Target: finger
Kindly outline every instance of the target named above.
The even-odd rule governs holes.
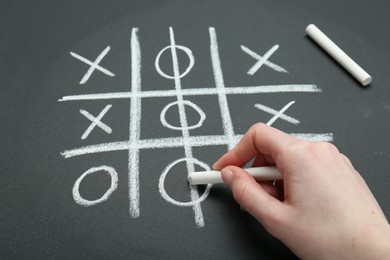
[[[344,162],[351,171],[354,172],[356,171],[348,157],[341,153],[340,154]]]
[[[298,140],[293,137],[283,132],[262,123],[258,123],[253,125],[233,149],[221,157],[213,166],[214,169],[221,169],[228,165],[243,166],[254,157],[257,156],[259,157],[264,155],[273,157],[275,160],[275,156],[279,153],[292,142]]]
[[[249,175],[246,171],[238,167],[231,166],[223,169],[222,172],[222,177],[225,182],[231,189],[235,200],[247,211],[263,224],[266,229],[271,227],[277,223],[277,219],[284,215],[284,204],[269,194],[255,181],[253,177]]]
[[[261,156],[256,156],[255,159],[252,164],[252,167],[271,166],[275,165],[275,163],[271,156],[265,155],[259,155]]]

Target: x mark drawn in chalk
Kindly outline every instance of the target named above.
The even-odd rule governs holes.
[[[279,45],[275,45],[262,56],[256,53],[245,46],[241,45],[241,49],[246,53],[253,58],[257,60],[257,62],[248,70],[247,74],[251,75],[251,76],[255,74],[263,65],[265,65],[274,70],[278,72],[288,73],[288,71],[281,67],[276,64],[273,63],[268,60],[273,53],[279,48]]]
[[[89,60],[73,52],[69,53],[75,58],[89,65],[90,65],[90,67],[81,80],[79,84],[85,84],[95,70],[98,70],[107,75],[113,77],[115,76],[115,74],[99,65],[101,61],[107,54],[110,50],[110,46],[107,46],[99,55],[95,60],[96,61],[92,62]]]
[[[274,115],[266,124],[270,126],[279,118],[284,120],[290,123],[294,124],[298,124],[300,123],[299,120],[296,119],[292,117],[285,115],[284,113],[289,107],[295,103],[295,101],[292,101],[287,104],[280,110],[278,111],[266,106],[259,104],[255,104],[255,107],[261,110],[270,114]]]
[[[100,113],[97,117],[94,116],[85,110],[79,109],[80,113],[90,120],[92,122],[88,128],[86,129],[81,138],[81,139],[85,140],[96,126],[98,126],[99,127],[106,132],[106,133],[111,134],[112,130],[108,125],[102,122],[101,121],[101,120],[103,117],[108,111],[112,106],[111,104],[109,105],[107,105]]]

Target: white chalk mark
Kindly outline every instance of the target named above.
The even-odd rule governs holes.
[[[193,109],[199,114],[200,118],[197,124],[191,126],[187,126],[188,131],[189,130],[194,129],[201,127],[203,123],[206,118],[206,116],[202,109],[198,106],[192,102],[184,99],[183,104],[193,108]],[[163,110],[161,111],[160,118],[161,124],[170,129],[177,130],[182,130],[184,126],[176,126],[172,125],[167,122],[165,117],[166,113],[170,107],[171,107],[178,104],[178,101],[174,101],[165,106]]]
[[[177,45],[175,45],[174,48],[180,49],[181,50],[185,52],[189,58],[189,62],[190,62],[186,70],[181,74],[172,76],[167,74],[162,71],[159,64],[160,58],[162,54],[165,50],[172,49],[174,47],[173,46],[168,46],[162,49],[157,56],[155,62],[155,67],[157,72],[162,76],[169,79],[175,79],[176,77],[181,78],[187,75],[190,71],[194,65],[194,57],[191,50],[188,48],[183,46]]]
[[[165,189],[165,179],[170,170],[176,165],[182,162],[186,162],[190,161],[191,164],[196,164],[200,166],[204,169],[206,170],[210,170],[210,167],[205,163],[198,160],[194,158],[182,158],[177,160],[176,160],[169,164],[164,170],[159,179],[159,191],[162,197],[171,204],[183,207],[194,206],[205,200],[208,196],[209,195],[212,184],[207,185],[207,186],[202,196],[198,197],[196,200],[192,200],[189,202],[180,202],[176,200],[169,196]]]
[[[176,51],[177,46],[175,40],[174,33],[172,27],[170,27],[170,43],[173,66],[174,77],[176,94],[177,98],[177,102],[179,111],[180,124],[182,128],[182,136],[184,141],[184,145],[185,157],[189,159],[193,159],[192,147],[187,144],[187,139],[190,137],[188,128],[188,124],[185,110],[184,99],[182,94],[181,81],[181,77],[179,69],[178,59]],[[202,211],[200,203],[194,203],[193,208],[196,226],[202,227],[205,225]],[[197,201],[199,197],[198,188],[190,185],[190,191],[191,201]],[[195,170],[194,164],[190,161],[186,161],[187,171],[188,173]],[[193,59],[188,68],[185,73],[189,72],[193,65]],[[192,53],[188,53],[191,62],[191,60]]]
[[[65,158],[69,158],[84,155],[98,153],[120,151],[131,149],[161,149],[168,148],[183,147],[185,144],[192,147],[202,147],[213,146],[228,145],[230,141],[225,135],[208,135],[206,136],[192,136],[185,140],[183,137],[160,138],[154,139],[147,139],[141,140],[137,143],[131,143],[127,141],[104,143],[82,147],[64,151],[60,154]],[[312,133],[291,133],[289,134],[303,140],[314,142],[333,142],[333,133],[322,133],[318,134]],[[236,135],[234,138],[233,145],[235,145],[242,137],[242,135]]]
[[[112,106],[113,105],[109,104],[103,109],[97,117],[95,117],[85,110],[80,109],[79,112],[92,122],[88,128],[86,129],[81,138],[81,139],[85,140],[96,126],[98,126],[99,127],[107,133],[110,134],[112,133],[112,129],[107,125],[104,123],[100,121]]]
[[[208,136],[198,136],[190,137],[186,140],[182,137],[161,138],[140,140],[139,143],[131,145],[130,142],[125,141],[117,142],[105,143],[94,145],[87,146],[70,150],[67,150],[61,153],[65,158],[68,158],[88,154],[98,153],[105,152],[118,151],[130,149],[147,149],[168,148],[183,147],[185,143],[191,147],[210,146],[223,145],[227,145],[228,143],[227,137],[222,135],[216,136],[210,135]],[[238,134],[235,139],[235,144],[243,136]]]
[[[81,155],[105,152],[118,151],[130,149],[147,149],[168,148],[183,147],[185,143],[192,147],[208,146],[223,145],[227,145],[228,143],[226,136],[220,135],[210,135],[206,136],[198,136],[190,137],[186,140],[182,137],[161,138],[140,140],[139,143],[130,145],[130,142],[125,141],[117,142],[105,143],[83,147],[65,151],[60,154],[66,158],[74,157]],[[239,135],[235,137],[235,144],[243,136]]]
[[[136,218],[140,216],[140,203],[139,180],[139,150],[137,146],[140,138],[141,126],[141,100],[138,96],[138,94],[141,90],[141,52],[140,45],[137,33],[138,33],[138,28],[133,28],[132,30],[130,46],[131,50],[131,78],[132,76],[131,84],[131,92],[132,94],[130,102],[130,117],[129,128],[128,175],[129,199],[129,212],[131,217]]]
[[[192,147],[187,144],[187,140],[190,136],[189,131],[192,127],[189,128],[185,109],[185,105],[188,105],[195,109],[201,115],[201,119],[199,123],[194,126],[197,127],[202,124],[205,117],[204,113],[192,102],[184,100],[184,97],[182,93],[181,78],[188,74],[194,65],[194,58],[190,49],[180,45],[176,45],[173,29],[170,26],[169,30],[170,36],[170,45],[162,49],[157,56],[155,62],[155,67],[158,73],[162,76],[169,79],[173,79],[175,84],[175,89],[174,94],[178,101],[169,104],[165,107],[160,115],[160,119],[163,125],[171,129],[177,130],[181,130],[182,134],[185,157],[189,159],[186,160],[187,172],[191,172],[194,171],[194,166],[192,150]],[[162,53],[170,48],[172,58],[173,76],[164,73],[160,68],[159,61]],[[165,117],[165,112],[173,105],[177,105],[179,114],[180,127],[174,127],[166,122]],[[177,49],[184,51],[189,58],[189,64],[186,70],[181,75],[180,73],[177,53]],[[192,203],[196,225],[200,227],[204,226],[204,220],[201,208],[200,203]],[[196,186],[190,186],[191,201],[198,201],[199,194]]]
[[[269,107],[265,106],[261,104],[255,104],[254,106],[259,109],[263,111],[271,114],[274,115],[267,123],[267,125],[271,125],[279,118],[284,120],[290,123],[295,124],[299,124],[299,120],[296,119],[292,117],[285,115],[284,113],[291,105],[295,103],[295,101],[293,101],[289,103],[279,111],[273,109]]]
[[[282,114],[283,116],[283,114],[291,105],[295,103],[295,101],[292,101],[290,102],[284,106],[281,110],[274,115],[266,124],[271,126]],[[296,122],[299,123],[299,122],[300,121]]]
[[[253,58],[257,60],[258,60],[246,74],[253,75],[257,72],[258,68],[259,69],[264,65],[265,65],[274,70],[278,72],[288,73],[288,71],[281,67],[269,61],[268,60],[273,53],[279,48],[279,45],[275,45],[268,51],[263,55],[265,56],[261,56],[251,50],[245,46],[241,45],[242,50]]]
[[[228,150],[232,149],[234,146],[234,136],[235,136],[229,108],[226,94],[226,90],[224,82],[220,59],[216,31],[215,33],[215,28],[211,27],[209,28],[210,42],[210,52],[215,83],[217,91],[219,104],[221,113],[223,127],[224,133],[228,139]]]
[[[99,65],[101,61],[107,54],[110,50],[110,46],[107,46],[99,55],[94,62],[92,62],[76,53],[72,52],[70,52],[71,55],[77,59],[89,65],[90,65],[90,67],[81,80],[79,84],[85,84],[88,80],[94,71],[94,70],[98,70],[107,75],[113,77],[115,76],[115,74]]]
[[[97,144],[69,150],[64,150],[66,151],[60,153],[65,159],[69,158],[82,155],[89,154],[117,151],[126,150],[130,149],[130,142],[126,141],[120,141],[122,142],[117,142],[105,143]]]
[[[87,206],[92,206],[107,200],[113,192],[117,189],[118,183],[118,175],[114,168],[107,166],[103,165],[98,167],[93,167],[88,170],[81,175],[76,181],[73,187],[72,191],[73,197],[76,203],[82,206],[89,207]],[[93,200],[87,200],[83,198],[80,194],[79,188],[80,184],[85,177],[98,171],[105,171],[110,175],[111,179],[111,183],[110,187],[99,199]]]
[[[323,90],[312,84],[284,84],[282,85],[275,85],[253,86],[226,87],[222,89],[210,88],[204,88],[182,89],[180,93],[184,96],[196,96],[209,95],[224,94],[228,95],[245,94],[277,93],[298,92],[321,92]],[[118,99],[126,99],[131,98],[134,96],[142,98],[169,97],[176,96],[176,90],[157,90],[153,91],[146,91],[138,92],[137,94],[130,92],[102,93],[77,95],[65,96],[57,101],[59,102],[72,101],[97,100]]]

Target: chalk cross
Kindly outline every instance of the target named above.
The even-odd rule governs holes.
[[[71,56],[89,65],[90,65],[90,67],[81,80],[79,84],[85,84],[95,70],[98,70],[107,75],[113,77],[115,76],[115,74],[99,65],[99,64],[102,60],[107,54],[110,50],[110,46],[107,46],[99,55],[95,60],[94,62],[91,61],[83,57],[76,53],[72,52],[70,52]]]
[[[282,119],[290,123],[294,124],[298,124],[300,123],[299,120],[296,119],[292,117],[285,115],[284,113],[289,107],[295,103],[295,101],[292,101],[287,104],[280,110],[278,111],[263,105],[259,104],[255,104],[255,107],[261,110],[270,114],[274,115],[266,124],[271,126],[278,118]]]
[[[264,65],[265,65],[274,70],[278,72],[288,73],[288,71],[281,67],[276,64],[273,63],[268,60],[271,56],[279,47],[279,45],[275,45],[262,56],[256,53],[245,46],[241,45],[241,49],[250,56],[258,61],[248,70],[247,74],[252,75],[253,75]]]
[[[85,140],[96,126],[98,126],[99,127],[106,132],[106,133],[111,134],[112,130],[109,126],[102,122],[101,121],[101,120],[103,117],[108,111],[112,106],[111,104],[109,105],[107,105],[100,113],[97,117],[94,116],[85,110],[80,109],[79,112],[92,122],[88,128],[86,129],[81,138],[81,139]]]

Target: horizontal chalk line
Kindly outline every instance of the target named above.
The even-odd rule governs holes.
[[[246,94],[269,93],[294,92],[321,92],[322,90],[315,85],[311,84],[287,84],[285,85],[275,85],[253,86],[228,87],[224,88],[204,88],[182,89],[180,90],[180,94],[187,96],[199,95],[234,94]],[[128,99],[133,97],[140,98],[170,97],[179,95],[177,90],[156,90],[154,91],[144,91],[135,93],[129,92],[100,93],[65,96],[58,100],[59,102],[70,101],[93,100],[116,99]]]
[[[193,147],[207,146],[228,145],[230,139],[223,135],[209,135],[207,136],[203,136],[189,137],[185,138],[181,137],[164,138],[139,140],[138,144],[134,144],[127,141],[123,141],[104,143],[82,147],[64,151],[60,154],[65,158],[69,158],[82,155],[106,152],[119,151],[134,149],[146,149],[165,148],[184,147],[185,145]],[[292,133],[290,135],[303,140],[314,142],[333,142],[333,133],[327,133],[316,134],[310,133]],[[242,137],[242,135],[235,135],[234,138],[236,144]]]

